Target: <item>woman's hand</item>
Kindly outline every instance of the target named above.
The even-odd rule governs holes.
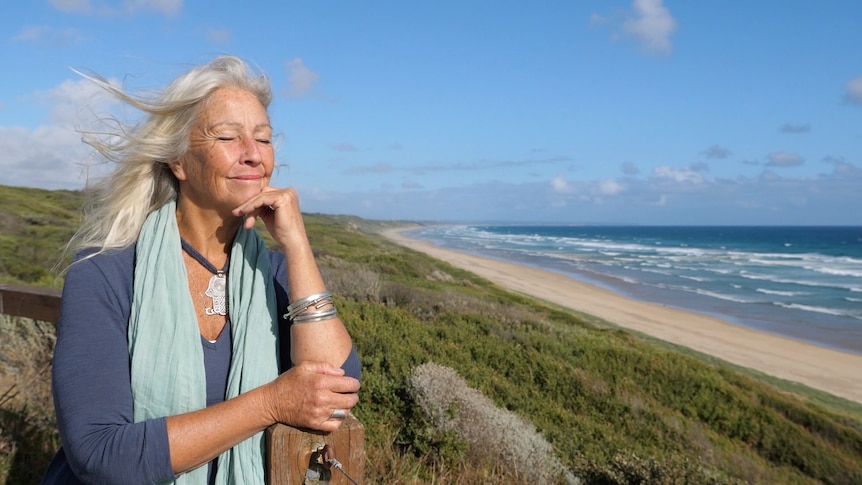
[[[269,411],[272,421],[287,424],[292,426],[330,432],[335,430],[342,424],[342,419],[335,419],[331,417],[335,410],[349,411],[358,401],[359,380],[344,376],[344,370],[321,362],[302,362],[284,373],[266,387],[266,399],[265,406]]]
[[[246,216],[244,228],[251,229],[259,218],[263,220],[268,231],[275,240],[280,243],[286,253],[296,243],[307,243],[307,239],[300,209],[298,196],[293,189],[278,189],[266,186],[260,193],[233,210],[235,216]]]

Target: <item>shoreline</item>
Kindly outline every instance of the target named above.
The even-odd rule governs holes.
[[[732,324],[719,318],[628,298],[603,288],[579,281],[558,273],[441,248],[429,242],[407,238],[401,233],[414,227],[401,227],[382,231],[382,235],[393,242],[436,258],[485,278],[511,291],[556,304],[575,311],[594,316],[620,327],[628,329],[782,379],[799,383],[862,404],[862,356],[828,348]]]

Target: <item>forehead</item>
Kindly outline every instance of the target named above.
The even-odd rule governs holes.
[[[204,124],[209,125],[221,123],[249,123],[253,125],[268,124],[269,120],[266,110],[257,98],[251,92],[238,88],[228,87],[214,90],[203,102],[199,116],[199,121]]]

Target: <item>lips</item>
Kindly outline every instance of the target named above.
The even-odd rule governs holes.
[[[245,181],[249,181],[253,182],[255,181],[259,181],[264,178],[263,177],[262,175],[255,174],[253,175],[243,175],[232,177],[234,180]]]

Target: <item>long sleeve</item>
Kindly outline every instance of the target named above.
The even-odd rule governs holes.
[[[46,477],[46,483],[51,483],[49,477],[62,475],[67,465],[83,483],[151,483],[173,479],[166,424],[163,418],[134,423],[132,394],[130,382],[127,330],[131,299],[134,259],[134,248],[129,248],[82,261],[72,266],[67,274],[63,292],[61,315],[54,358],[52,379],[58,427],[66,460],[56,460]]]

